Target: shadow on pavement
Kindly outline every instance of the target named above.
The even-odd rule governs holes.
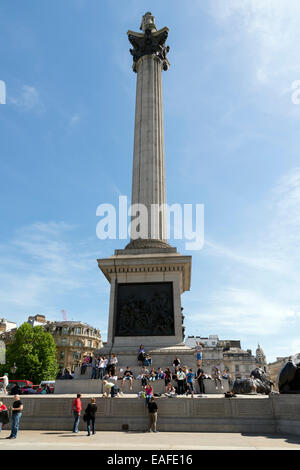
[[[247,437],[264,437],[270,439],[278,439],[285,440],[285,442],[293,444],[299,444],[300,446],[300,436],[294,435],[271,434],[265,434],[245,433],[241,433],[242,436]]]

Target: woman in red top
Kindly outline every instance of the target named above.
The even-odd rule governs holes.
[[[73,401],[72,408],[75,420],[74,419],[73,433],[77,433],[78,431],[79,423],[80,419],[80,415],[82,407],[80,397],[81,399],[81,394],[77,394],[77,398]]]
[[[0,401],[0,433],[2,430],[2,426],[8,422],[7,419],[7,407],[2,403],[4,402]],[[6,420],[5,418],[6,416]]]
[[[145,388],[145,396],[146,400],[146,404],[147,406],[149,402],[152,397],[154,392],[153,391],[153,387],[149,384],[147,384]]]

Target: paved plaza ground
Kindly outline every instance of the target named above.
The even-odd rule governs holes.
[[[182,450],[295,450],[300,450],[300,436],[266,435],[258,435],[234,433],[191,433],[163,432],[159,433],[125,432],[98,432],[93,436],[88,437],[86,432],[82,431],[77,434],[67,431],[24,431],[20,430],[17,439],[11,440],[6,439],[10,432],[3,430],[0,436],[0,450],[7,450],[101,450]]]

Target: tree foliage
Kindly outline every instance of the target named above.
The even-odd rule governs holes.
[[[44,330],[41,326],[32,327],[29,323],[23,323],[17,330],[13,342],[7,346],[6,359],[6,364],[9,369],[15,364],[17,368],[16,372],[12,377],[16,379],[24,379],[31,380],[34,384],[38,384],[43,380],[53,380],[57,377],[58,367],[56,359],[56,346],[52,335]]]

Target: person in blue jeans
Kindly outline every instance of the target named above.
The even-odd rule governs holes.
[[[193,399],[194,397],[195,389],[194,382],[195,378],[195,374],[193,373],[192,369],[189,369],[189,371],[186,376],[188,389],[186,393],[187,396],[190,390],[190,392]]]
[[[75,399],[74,400],[72,404],[72,409],[74,416],[74,422],[73,429],[73,433],[77,433],[79,432],[78,427],[79,429],[80,416],[82,407],[81,398],[81,393],[77,394],[77,398]]]
[[[15,395],[14,398],[15,400],[11,409],[12,413],[11,433],[8,439],[15,439],[17,436],[20,420],[22,415],[23,405],[20,399],[20,395]]]

